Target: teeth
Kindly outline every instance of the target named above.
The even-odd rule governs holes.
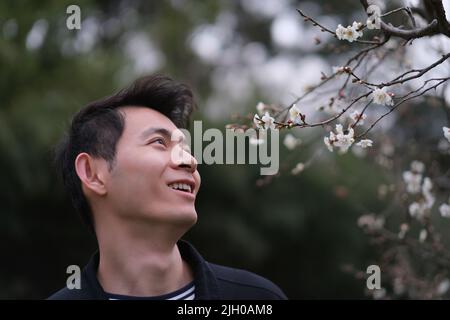
[[[179,190],[183,190],[188,192],[191,193],[192,191],[192,189],[190,185],[182,183],[173,183],[175,184],[170,184],[169,187],[171,187],[173,189]]]

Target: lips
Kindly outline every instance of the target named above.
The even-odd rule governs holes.
[[[193,193],[195,189],[195,182],[190,180],[178,180],[168,184],[168,187],[172,188],[172,189],[190,194],[194,194]]]

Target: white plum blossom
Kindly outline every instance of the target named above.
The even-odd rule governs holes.
[[[374,15],[370,17],[369,17],[366,22],[368,30],[369,29],[380,29],[380,24],[381,20],[379,16]]]
[[[297,138],[293,135],[289,133],[284,137],[283,143],[286,147],[287,149],[292,150],[301,143],[301,140]]]
[[[335,32],[337,37],[339,40],[343,40],[345,35],[346,28],[344,27],[340,24],[339,24]]]
[[[408,193],[415,194],[419,193],[420,191],[422,179],[422,174],[410,171],[407,171],[403,172],[403,179],[406,184],[406,189]]]
[[[251,137],[249,141],[250,144],[253,145],[259,145],[263,144],[265,140],[264,139],[260,139],[253,137]]]
[[[359,141],[356,145],[361,147],[362,148],[372,147],[373,141],[369,139],[364,139],[360,141]]]
[[[257,111],[259,115],[261,115],[265,112],[267,108],[266,104],[262,103],[264,102],[259,102],[256,106]]]
[[[434,198],[432,195],[429,199],[418,201],[420,202],[414,202],[410,204],[409,208],[409,212],[411,216],[411,217],[416,218],[419,220],[423,220],[431,208],[434,203]]]
[[[362,228],[366,228],[370,231],[373,231],[380,230],[384,227],[385,221],[384,217],[380,216],[378,216],[378,217],[373,214],[367,214],[359,217],[357,222],[358,226]]]
[[[416,194],[421,191],[422,175],[424,168],[424,164],[419,161],[415,160],[411,162],[411,171],[407,171],[403,172],[403,179],[406,185],[407,192],[412,194]],[[431,182],[428,178],[425,185],[424,183],[424,189],[427,193],[431,188]]]
[[[421,231],[419,235],[419,240],[420,242],[424,242],[427,239],[428,233],[426,229],[425,229],[421,230]]]
[[[425,177],[424,180],[422,187],[422,192],[425,193],[429,193],[431,191],[432,187],[432,183],[430,178],[429,177]]]
[[[265,112],[264,116],[260,117],[256,114],[255,115],[253,119],[254,125],[255,123],[256,128],[261,129],[266,129],[270,128],[271,129],[275,129],[275,122],[274,124],[275,119],[274,118],[270,116],[268,112]]]
[[[305,168],[305,164],[304,164],[300,162],[300,163],[297,164],[291,171],[292,174],[295,175],[296,175],[302,172]]]
[[[443,127],[444,136],[448,141],[449,143],[450,141],[450,128],[446,127]]]
[[[357,36],[357,37],[361,37],[363,36],[363,32],[360,30],[363,26],[364,25],[360,22],[358,22],[354,21],[351,28],[356,32]]]
[[[415,218],[419,220],[423,220],[429,213],[435,202],[435,197],[431,191],[433,187],[432,180],[428,177],[424,177],[422,181],[422,174],[425,168],[423,163],[419,161],[415,160],[411,162],[411,171],[405,171],[403,174],[403,179],[406,184],[406,192],[413,194],[420,194],[419,199],[411,203],[408,208],[410,213],[411,217]]]
[[[422,193],[425,199],[426,206],[430,209],[433,205],[435,201],[435,197],[431,194],[432,184],[431,180],[429,177],[425,177],[424,180],[422,187]]]
[[[332,146],[331,141],[335,141],[333,140],[334,136],[334,133],[332,132],[330,132],[330,137],[324,137],[324,142],[326,146],[330,152],[333,152],[333,144]]]
[[[411,170],[418,173],[423,173],[425,167],[424,163],[416,160],[415,160],[411,162]]]
[[[404,239],[404,238],[406,234],[409,230],[409,225],[405,223],[402,223],[400,226],[400,230],[398,234],[398,238],[400,239]]]
[[[368,117],[367,116],[366,114],[359,113],[361,112],[355,110],[350,116],[350,117],[355,124],[357,121],[357,125],[362,125],[364,124],[364,120]]]
[[[275,129],[275,120],[274,118],[270,116],[268,112],[265,112],[265,114],[261,119],[264,123],[264,128],[266,129],[270,128],[271,129]]]
[[[383,105],[392,106],[394,103],[390,94],[386,92],[386,88],[380,88],[382,89],[376,88],[372,93],[372,97],[375,103]]]
[[[443,279],[445,280],[441,281],[436,289],[436,293],[441,296],[447,293],[447,292],[450,288],[450,280],[448,279]]]
[[[354,132],[353,128],[349,128],[345,133],[341,124],[336,124],[336,134],[331,131],[329,137],[324,137],[324,142],[330,152],[332,152],[334,147],[340,148],[340,153],[346,153],[354,141]]]
[[[450,156],[450,140],[448,140],[445,138],[441,138],[438,143],[437,148],[441,154],[449,154]],[[444,135],[445,133],[447,131],[444,131]]]
[[[289,116],[291,121],[296,124],[300,124],[301,122],[301,116],[300,109],[295,105],[297,104],[293,104],[291,108],[289,110]]]
[[[380,29],[381,19],[381,10],[379,6],[375,5],[370,5],[367,9],[367,13],[369,17],[366,22],[367,28],[370,29]]]
[[[362,26],[363,25],[359,22],[354,21],[356,22],[353,22],[352,26],[344,27],[340,24],[338,26],[335,33],[338,39],[341,40],[346,40],[350,42],[352,42],[363,36],[363,32],[359,30]]]
[[[257,114],[255,114],[253,120],[253,122],[256,128],[259,129],[263,129],[263,126],[259,115]]]
[[[253,137],[250,137],[249,142],[252,145],[260,145],[264,143],[265,141],[265,139],[261,137],[259,138],[255,136],[251,136]]]
[[[428,208],[424,202],[414,202],[410,204],[409,208],[409,212],[411,216],[411,217],[416,218],[419,220],[422,220],[425,216]]]
[[[353,128],[349,128],[344,134],[343,130],[342,125],[338,124],[336,126],[336,130],[337,134],[336,137],[337,141],[335,142],[335,146],[341,148],[341,152],[346,152],[351,145],[353,144],[354,140],[354,132]]]
[[[450,218],[450,205],[446,203],[443,203],[439,208],[440,213],[442,217],[446,218]]]

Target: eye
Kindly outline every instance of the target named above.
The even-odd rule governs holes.
[[[154,143],[159,144],[165,146],[166,146],[166,141],[162,138],[157,138],[153,140],[148,144],[152,144]]]

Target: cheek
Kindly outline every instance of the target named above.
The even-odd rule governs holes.
[[[112,176],[113,178],[112,182],[118,185],[118,187],[127,193],[139,193],[137,194],[148,193],[149,189],[156,190],[163,181],[161,177],[168,163],[167,159],[163,154],[153,153],[146,153],[142,152],[142,153],[129,154],[125,157],[118,158],[117,165],[115,172]]]

